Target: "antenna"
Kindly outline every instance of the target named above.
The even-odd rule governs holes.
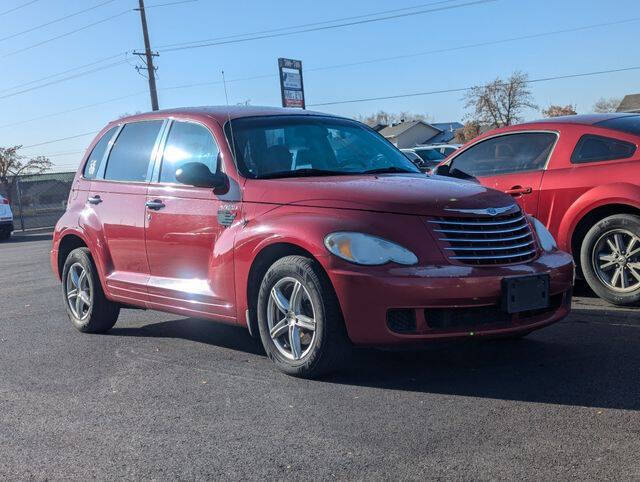
[[[231,138],[231,144],[232,154],[234,158],[234,162],[235,162],[237,166],[237,158],[235,141],[233,131],[233,127],[231,121],[230,111],[226,80],[224,70],[221,71],[223,83],[224,88],[227,111],[228,121]]]

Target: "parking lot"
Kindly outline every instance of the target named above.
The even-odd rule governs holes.
[[[59,285],[48,267],[49,234],[18,235],[0,247],[0,478],[137,478],[170,479],[235,478],[338,479],[514,478],[640,479],[640,311],[608,307],[579,286],[570,318],[519,341],[476,341],[433,345],[421,351],[399,352],[360,349],[342,373],[321,381],[304,381],[280,374],[244,329],[150,311],[124,310],[116,327],[105,335],[83,335],[71,327],[62,304]]]

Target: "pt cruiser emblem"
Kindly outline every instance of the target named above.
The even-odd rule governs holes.
[[[497,208],[472,209],[457,209],[445,208],[445,211],[455,212],[467,214],[483,215],[487,215],[494,216],[505,213],[517,207],[514,205],[510,206]]]

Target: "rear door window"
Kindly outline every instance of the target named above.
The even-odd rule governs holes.
[[[635,153],[636,147],[634,144],[628,142],[607,137],[587,134],[581,137],[576,146],[572,154],[571,159],[571,163],[585,163],[612,160],[629,158]]]
[[[557,137],[556,133],[538,132],[526,132],[528,133],[507,134],[488,139],[472,146],[453,158],[451,167],[475,177],[490,176],[519,172],[542,170],[545,166]]]
[[[205,164],[212,173],[216,173],[219,150],[210,131],[206,127],[195,123],[174,121],[170,129],[165,146],[160,173],[160,182],[176,183],[175,171],[184,164],[190,162],[199,162]]]
[[[117,127],[113,127],[104,134],[94,147],[91,152],[84,167],[83,176],[86,179],[94,179],[98,172],[102,162],[110,140],[117,129]]]
[[[152,153],[163,121],[156,120],[131,123],[125,125],[118,136],[109,155],[105,173],[105,180],[140,182],[148,180],[148,171]]]

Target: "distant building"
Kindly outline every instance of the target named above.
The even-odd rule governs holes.
[[[378,132],[399,148],[409,148],[418,145],[422,145],[446,143],[452,142],[455,136],[455,131],[463,127],[461,123],[457,122],[441,123],[428,123],[420,120],[416,121],[403,122],[380,129]]]
[[[640,94],[631,94],[625,96],[620,104],[617,109],[617,112],[640,113]]]

